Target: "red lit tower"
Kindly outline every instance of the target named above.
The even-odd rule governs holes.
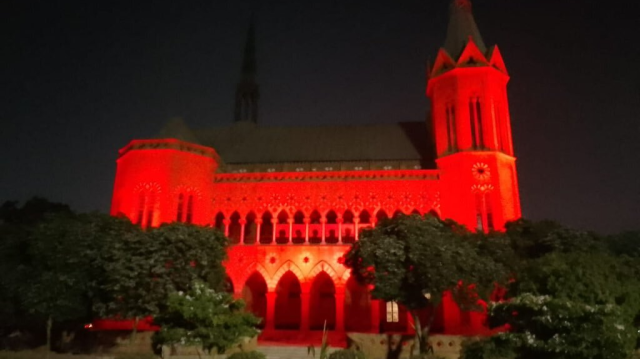
[[[473,17],[470,0],[453,0],[450,9],[450,20],[444,46],[439,51],[435,63],[429,70],[428,76],[427,95],[431,101],[433,130],[435,135],[436,153],[441,182],[441,212],[470,228],[487,231],[502,229],[506,221],[521,217],[515,161],[511,136],[510,121],[506,87],[509,77],[503,60],[497,46],[486,48]]]

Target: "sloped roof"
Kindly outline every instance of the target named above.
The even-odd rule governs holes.
[[[214,148],[226,163],[271,163],[294,162],[351,161],[416,160],[428,167],[433,166],[434,152],[426,122],[406,122],[394,124],[298,127],[268,127],[246,122],[240,122],[229,126],[192,131],[200,144]],[[171,137],[169,133],[163,132],[162,136]]]
[[[472,11],[472,6],[470,0],[453,0],[450,5],[450,16],[444,48],[453,59],[457,59],[466,45],[470,37],[482,53],[486,53],[486,47],[476,23]]]

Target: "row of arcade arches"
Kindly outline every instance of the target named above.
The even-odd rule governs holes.
[[[327,330],[343,330],[349,332],[405,332],[408,328],[407,311],[401,306],[390,306],[398,312],[393,316],[388,315],[389,305],[373,306],[368,289],[356,282],[351,276],[345,281],[329,271],[323,269],[309,275],[310,279],[305,279],[290,266],[282,267],[287,269],[282,273],[275,275],[276,283],[268,282],[261,271],[255,270],[247,278],[239,292],[245,302],[247,310],[263,319],[260,327],[278,330],[322,330],[326,320]],[[444,315],[440,310],[437,314],[433,328],[435,333],[443,326]],[[272,323],[268,323],[269,305],[273,308]],[[380,311],[374,316],[375,310]]]
[[[261,215],[252,210],[245,214],[235,210],[230,213],[218,212],[214,218],[214,227],[225,233],[236,244],[327,244],[354,243],[358,238],[358,232],[363,228],[371,227],[387,218],[413,214],[421,215],[426,214],[416,209],[409,211],[397,210],[390,214],[382,208],[375,211],[363,210],[359,212],[348,210],[342,212],[333,210],[323,212],[316,210],[306,212],[302,210],[290,211],[283,209],[278,212],[264,211]],[[429,214],[438,216],[437,211],[433,210]]]

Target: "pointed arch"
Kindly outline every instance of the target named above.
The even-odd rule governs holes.
[[[321,261],[316,264],[308,274],[308,278],[312,278],[316,277],[319,273],[323,272],[326,273],[337,285],[341,280],[341,279],[337,274],[333,268],[325,261]]]
[[[371,327],[371,298],[367,286],[359,284],[354,277],[349,277],[345,282],[344,310],[345,318],[345,329],[349,331],[361,332],[368,331]]]
[[[309,325],[311,330],[322,330],[326,327],[327,331],[335,329],[336,319],[336,286],[335,282],[327,272],[321,271],[313,280],[310,291],[310,308],[314,308],[309,313]]]
[[[295,330],[300,329],[302,318],[302,301],[301,295],[302,291],[300,278],[296,276],[293,271],[287,270],[279,279],[275,291],[276,294],[274,322],[275,329]]]
[[[387,219],[389,219],[389,217],[387,213],[384,209],[380,208],[376,213],[376,217],[377,223],[379,223]]]
[[[224,233],[225,229],[225,223],[224,225],[225,216],[223,212],[221,211],[219,211],[214,218],[214,227]]]
[[[231,242],[235,244],[240,242],[241,234],[241,225],[240,223],[241,217],[238,211],[234,211],[230,217],[230,221],[228,233],[228,237],[233,241]]]
[[[266,294],[268,291],[268,286],[265,277],[258,271],[253,271],[246,280],[242,289],[242,297],[246,304],[247,310],[263,320],[259,325],[260,327],[264,327],[267,309],[267,303]]]
[[[363,209],[359,214],[359,223],[362,224],[367,224],[371,223],[371,216],[369,211],[365,209]]]
[[[304,282],[304,276],[302,272],[299,267],[289,260],[281,265],[280,267],[273,276],[268,282],[270,288],[276,288],[277,284],[281,278],[286,272],[290,271],[297,277],[300,282]]]

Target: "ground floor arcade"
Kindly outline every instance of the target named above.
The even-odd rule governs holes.
[[[261,326],[265,333],[287,335],[293,331],[302,333],[322,330],[326,322],[326,328],[332,332],[395,333],[412,333],[413,319],[406,309],[396,303],[372,299],[368,288],[357,283],[342,263],[342,257],[348,247],[340,245],[296,246],[254,246],[235,246],[231,248],[227,265],[229,276],[229,288],[236,298],[243,298],[248,310],[263,319]],[[486,333],[488,329],[483,325],[484,315],[480,313],[461,311],[448,295],[437,308],[427,308],[419,313],[423,324],[433,315],[432,333],[474,335]]]

